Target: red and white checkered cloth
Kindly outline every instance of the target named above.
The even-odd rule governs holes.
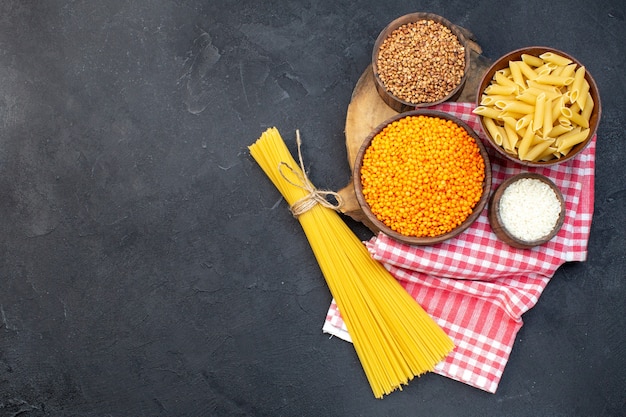
[[[455,342],[456,348],[447,358],[436,366],[435,372],[489,392],[495,393],[507,362],[517,333],[523,324],[521,316],[536,304],[543,290],[559,266],[566,262],[585,260],[594,204],[595,137],[583,153],[568,162],[551,167],[524,167],[505,160],[499,156],[487,145],[477,117],[470,112],[475,106],[471,103],[444,103],[433,108],[452,114],[466,122],[483,139],[489,153],[493,176],[492,191],[507,178],[523,171],[536,172],[547,176],[561,189],[566,203],[566,217],[562,228],[556,237],[544,245],[530,249],[516,249],[500,241],[492,231],[487,218],[487,208],[470,228],[451,240],[432,246],[412,246],[403,244],[383,234],[378,235],[366,243],[373,257],[383,263],[402,285],[437,322]],[[333,300],[322,330],[350,342],[350,337]]]

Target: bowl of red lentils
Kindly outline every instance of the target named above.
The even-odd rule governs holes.
[[[480,215],[487,203],[492,177],[488,154],[477,134],[462,120],[443,112],[426,109],[418,109],[396,115],[380,125],[366,138],[357,153],[353,174],[353,182],[357,200],[365,216],[376,229],[399,241],[412,245],[434,245],[456,236],[468,228]]]
[[[388,24],[380,33],[375,42],[372,57],[372,67],[377,91],[386,104],[398,112],[410,111],[416,108],[429,107],[458,97],[466,81],[469,69],[470,51],[467,40],[457,26],[440,16],[432,13],[412,13],[400,17]]]

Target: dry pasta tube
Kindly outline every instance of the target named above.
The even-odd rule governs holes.
[[[536,70],[534,71],[539,75],[552,73],[556,75],[561,75],[560,72],[561,74],[560,68],[564,68],[551,63],[546,63],[534,69]]]
[[[523,160],[534,161],[538,160],[541,155],[550,147],[553,142],[552,140],[544,140],[532,146],[524,156],[523,158],[519,157]]]
[[[594,102],[591,93],[587,92],[587,97],[584,104],[584,107],[582,108],[581,115],[584,119],[589,120],[594,107]]]
[[[491,95],[510,95],[516,93],[517,89],[515,86],[494,84],[490,86],[485,89],[485,93]]]
[[[530,67],[526,62],[522,61],[518,61],[517,65],[524,77],[528,80],[534,80],[538,75],[533,68]]]
[[[586,90],[584,93],[582,92],[583,84],[585,80],[585,75],[586,71],[584,66],[580,66],[575,72],[573,79],[573,81],[569,87],[570,89],[570,99],[572,103],[576,102],[580,96],[585,95],[586,99]]]
[[[589,134],[589,129],[587,128],[582,130],[579,132],[571,132],[562,136],[560,139],[559,144],[557,150],[562,153],[566,150],[570,149],[574,146],[582,142],[586,139]]]
[[[590,86],[586,79],[584,80],[578,96],[576,100],[576,103],[581,107],[579,108],[583,108],[585,107],[587,98],[589,95]]]
[[[519,134],[516,132],[515,127],[510,124],[505,122],[504,127],[505,134],[503,137],[503,143],[502,145],[505,150],[510,153],[515,153],[516,148],[519,138]]]
[[[510,63],[509,61],[509,66],[511,73],[512,80],[519,86],[523,88],[527,87],[526,86],[526,83],[524,77],[524,76],[518,64],[520,62],[516,61],[511,61]]]
[[[487,106],[495,105],[496,102],[502,100],[513,100],[517,97],[516,96],[512,94],[510,95],[482,95],[480,105]]]
[[[516,126],[516,130],[519,131],[525,128],[529,125],[532,120],[533,115],[531,114],[527,114],[517,119]]]
[[[544,61],[540,58],[529,54],[522,54],[521,57],[522,61],[527,64],[527,65],[536,67],[540,67],[544,65]]]
[[[492,118],[485,118],[484,123],[491,136],[496,144],[501,145],[502,145],[503,141],[503,132],[500,130],[499,126],[497,126]]]
[[[563,66],[559,66],[560,71],[557,75],[563,76],[566,77],[572,77],[575,75],[575,71],[577,66],[578,65],[574,63]]]
[[[294,160],[276,128],[270,128],[264,132],[256,142],[249,147],[250,153],[283,196],[302,226],[332,295],[337,304],[375,398],[381,398],[406,384],[415,377],[434,369],[435,365],[446,357],[454,347],[453,342],[439,326],[404,289],[382,265],[371,257],[366,247],[348,227],[335,210],[337,207],[329,203],[324,197],[327,192],[317,190],[305,175],[301,157],[299,164]]]
[[[520,159],[524,159],[527,153],[530,148],[535,136],[534,134],[533,121],[531,121],[528,126],[522,138],[519,143],[518,150],[518,154]]]
[[[549,74],[545,74],[535,78],[534,81],[539,83],[553,86],[557,86],[561,87],[570,85],[574,81],[574,77],[565,77],[554,75]]]
[[[546,102],[546,96],[543,92],[537,96],[537,97],[534,109],[533,124],[533,131],[537,131],[541,129],[543,125],[544,115],[544,110]]]
[[[583,128],[589,128],[589,120],[584,118],[580,113],[575,112],[571,112],[569,116],[570,121],[575,124],[582,127]]]
[[[492,107],[482,106],[478,106],[474,111],[474,113],[479,115],[488,117],[492,119],[495,119],[500,118],[501,110]]]
[[[549,136],[553,128],[552,105],[552,98],[546,98],[544,105],[543,123],[542,128],[542,136],[545,138]]]
[[[551,123],[554,124],[562,113],[562,109],[565,107],[564,103],[564,99],[561,95],[557,100],[553,100],[551,119]]]
[[[513,81],[507,77],[506,73],[501,71],[497,71],[494,75],[494,77],[495,83],[502,86],[506,86],[513,87],[513,91],[516,92],[519,90],[520,86],[519,86]]]
[[[562,135],[572,130],[572,126],[565,126],[558,124],[554,126],[550,133],[552,136],[557,137]]]
[[[538,57],[547,62],[553,63],[557,65],[567,65],[573,62],[571,60],[556,53],[552,52],[546,52],[540,55]]]

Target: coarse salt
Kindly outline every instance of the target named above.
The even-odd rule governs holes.
[[[499,207],[499,214],[502,225],[512,235],[523,241],[530,242],[540,239],[548,235],[555,227],[560,216],[561,204],[554,190],[546,183],[540,180],[532,178],[523,178],[512,183],[506,188],[501,197]]]

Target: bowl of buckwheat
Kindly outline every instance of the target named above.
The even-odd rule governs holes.
[[[437,14],[417,12],[405,15],[394,20],[383,29],[375,42],[372,55],[372,67],[377,91],[386,104],[399,113],[422,107],[428,107],[453,99],[459,95],[466,81],[470,64],[470,51],[467,40],[457,26]]]

